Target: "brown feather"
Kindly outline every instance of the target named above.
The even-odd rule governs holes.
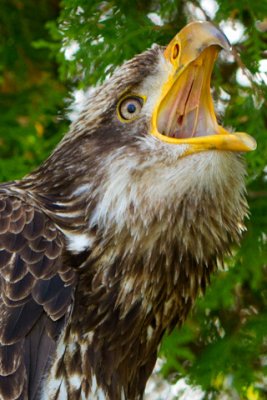
[[[0,398],[13,399],[24,398],[35,399],[40,389],[40,384],[55,349],[56,340],[65,322],[65,317],[69,312],[75,280],[75,273],[62,265],[62,240],[61,233],[55,229],[54,225],[44,214],[9,192],[1,193],[1,204],[0,221],[5,220],[4,224],[0,223],[2,230],[0,237],[0,246],[1,250],[0,259],[0,280],[1,284],[0,313],[1,324],[0,329]],[[54,322],[50,321],[46,313],[53,318]],[[65,280],[61,278],[61,269]],[[36,372],[35,367],[41,369]]]

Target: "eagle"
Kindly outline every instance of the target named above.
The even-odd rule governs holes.
[[[229,132],[217,122],[210,86],[212,70],[220,48],[229,50],[229,41],[213,23],[195,21],[184,27],[166,47],[156,45],[126,62],[107,80],[92,93],[69,131],[46,161],[36,170],[20,180],[0,184],[0,398],[6,400],[84,400],[142,400],[147,381],[156,362],[158,348],[164,333],[183,323],[199,292],[203,292],[224,254],[229,253],[233,243],[239,242],[248,210],[244,181],[245,169],[241,153],[255,150],[255,140],[243,132]]]

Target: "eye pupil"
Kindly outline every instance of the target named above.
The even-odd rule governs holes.
[[[128,104],[127,109],[128,112],[132,114],[133,113],[136,111],[136,107],[133,103],[129,103],[131,104]]]

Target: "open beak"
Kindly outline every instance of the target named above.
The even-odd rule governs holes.
[[[164,142],[175,144],[187,144],[184,155],[215,149],[242,152],[253,151],[256,147],[256,142],[251,136],[241,132],[230,133],[218,124],[210,91],[210,81],[214,63],[221,48],[230,51],[230,46],[226,37],[219,29],[209,22],[194,22],[189,24],[179,32],[169,44],[164,52],[164,56],[172,65],[171,72],[167,80],[163,85],[161,94],[152,116],[152,134]]]

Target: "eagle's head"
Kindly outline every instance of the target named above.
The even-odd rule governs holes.
[[[161,237],[168,239],[179,236],[184,250],[190,249],[199,258],[208,257],[215,252],[220,253],[231,235],[236,239],[242,229],[242,222],[247,210],[243,196],[244,186],[244,170],[239,153],[255,149],[255,141],[245,133],[229,133],[217,122],[210,90],[210,80],[214,62],[220,49],[230,50],[228,40],[221,31],[209,22],[193,22],[181,30],[166,48],[157,45],[127,62],[115,72],[113,76],[91,94],[83,110],[69,132],[52,155],[40,170],[42,174],[35,181],[42,184],[45,175],[49,177],[45,190],[56,194],[68,200],[68,208],[59,211],[60,215],[70,211],[70,204],[85,201],[84,211],[87,227],[95,231],[105,232],[110,236],[121,232],[132,237],[140,246],[149,247]],[[84,250],[91,240],[85,237],[80,247],[70,243],[70,249]],[[151,238],[145,241],[144,236]],[[130,248],[133,243],[129,241]]]

